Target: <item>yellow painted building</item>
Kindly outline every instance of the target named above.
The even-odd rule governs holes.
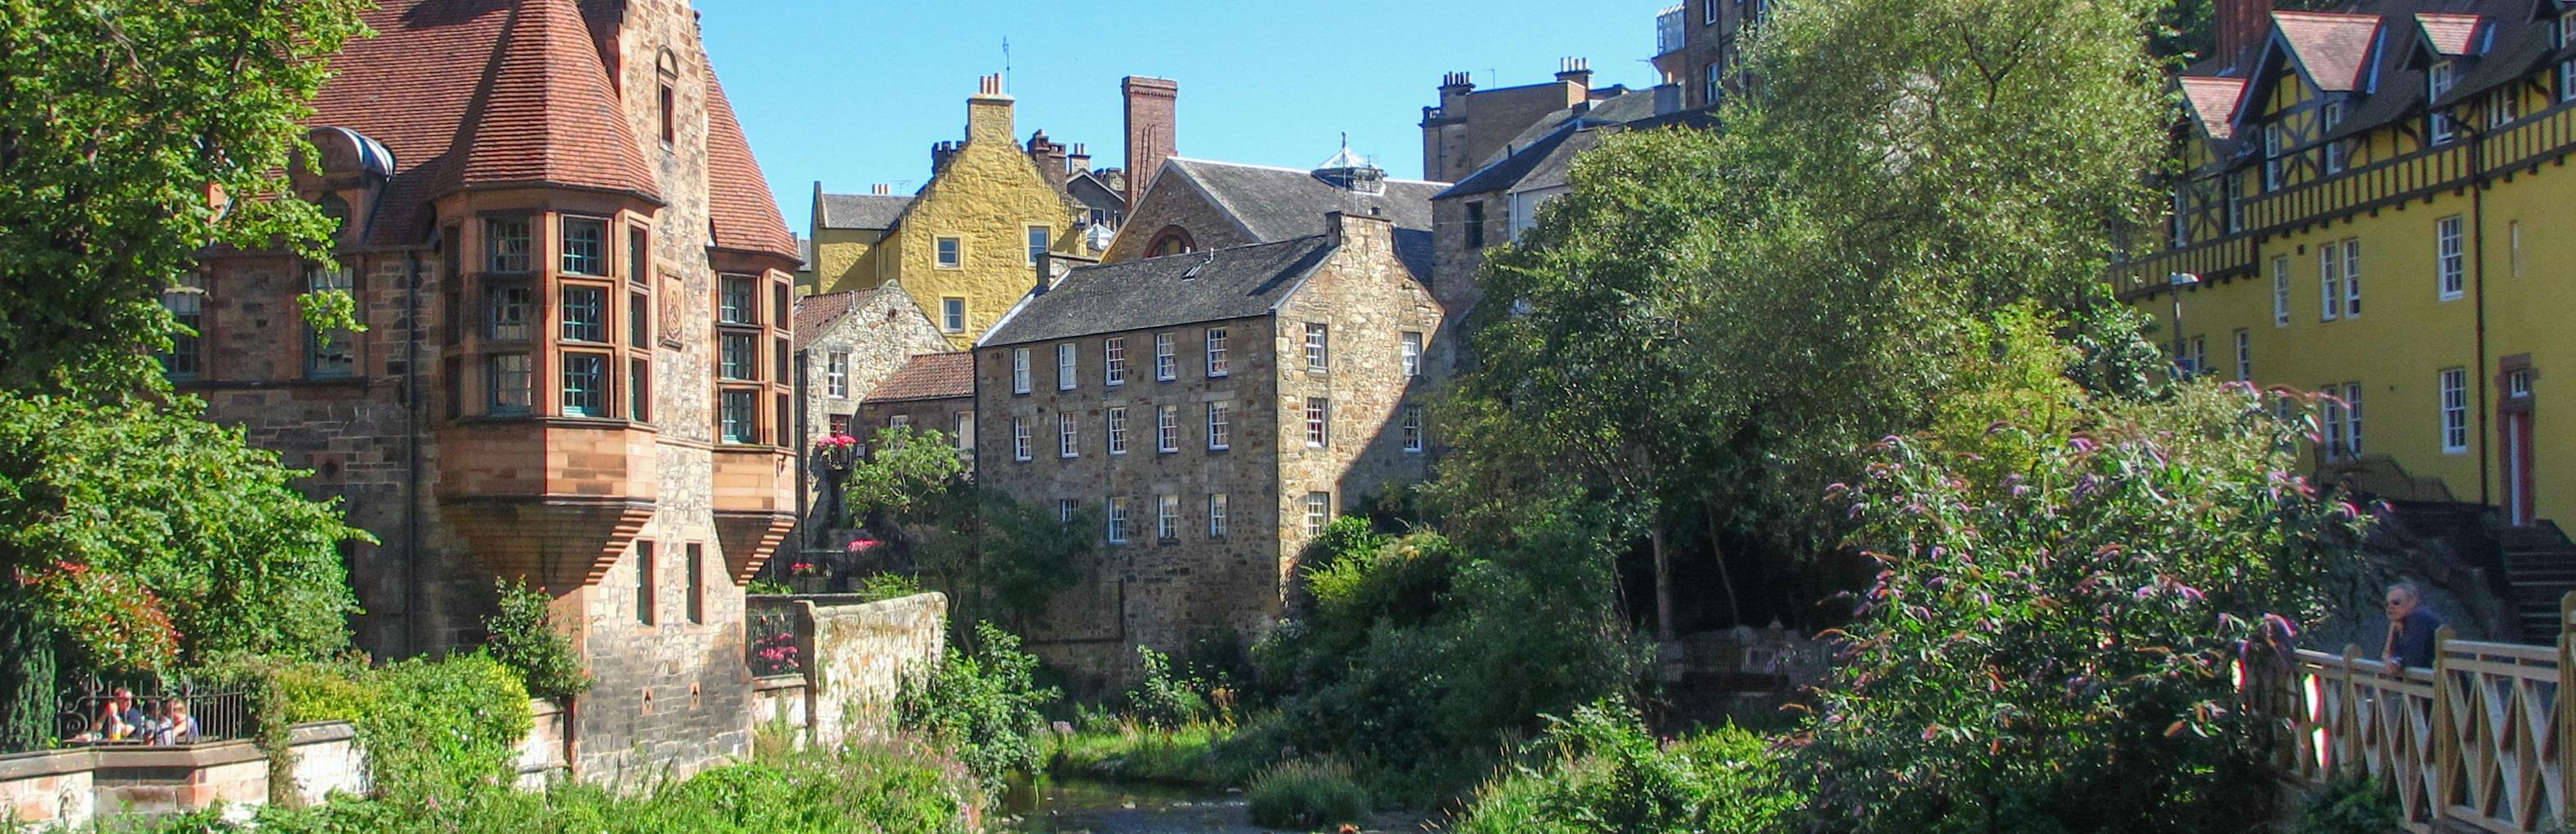
[[[2487,0],[2471,3],[2422,1],[2357,4],[2370,13],[2277,12],[2253,17],[2248,51],[2213,59],[2178,80],[2188,114],[2175,135],[2182,168],[2160,250],[2116,266],[2112,275],[2122,298],[2158,319],[2165,346],[2201,374],[2336,395],[2318,410],[2321,437],[2309,453],[2319,471],[2390,498],[2484,503],[2512,524],[2576,519],[2576,172],[2564,166],[2576,149],[2576,8],[2550,0]],[[2198,277],[2175,289],[2175,273]]]
[[[817,185],[811,254],[812,292],[838,292],[894,284],[911,296],[957,348],[966,348],[1035,285],[1038,255],[1081,253],[1083,244],[1072,231],[1082,209],[1047,175],[1042,162],[1014,142],[1013,98],[1002,92],[999,76],[986,76],[978,93],[968,99],[968,126],[964,142],[941,142],[933,148],[934,172],[928,183],[909,199],[882,195],[825,195]]]

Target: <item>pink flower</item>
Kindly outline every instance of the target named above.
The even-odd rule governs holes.
[[[846,552],[861,552],[875,547],[881,544],[880,540],[866,539],[857,539],[847,543]]]

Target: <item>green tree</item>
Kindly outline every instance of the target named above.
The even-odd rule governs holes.
[[[116,393],[164,390],[148,353],[168,346],[174,323],[156,300],[208,245],[267,250],[282,243],[308,258],[323,259],[330,222],[309,202],[284,198],[284,173],[303,143],[308,101],[328,75],[325,59],[364,29],[357,17],[366,0],[103,0],[6,0],[0,3],[0,140],[0,388],[25,391]],[[346,299],[309,299],[312,313],[338,312],[328,323],[348,324]]]
[[[853,463],[842,481],[843,496],[852,517],[863,519],[876,511],[899,519],[910,516],[956,484],[965,472],[964,459],[950,436],[936,430],[917,430],[908,426],[891,426],[877,432],[868,458]]]
[[[2269,791],[2255,742],[2264,722],[2237,710],[2231,664],[2256,662],[2324,613],[2320,578],[2349,567],[2368,517],[2295,475],[2302,424],[2275,419],[2270,395],[2203,384],[2160,402],[2100,401],[2087,406],[2079,424],[2063,435],[2004,423],[1967,445],[1932,435],[1889,439],[1876,449],[1861,478],[1839,492],[1861,523],[1852,541],[1883,565],[1830,686],[1820,690],[1803,757],[1824,809],[1868,831],[2205,831],[2241,829],[2243,809]],[[1999,471],[1986,457],[2012,443],[2016,469]]]
[[[20,580],[0,588],[0,605],[30,611],[71,646],[83,664],[118,669],[156,669],[226,651],[324,656],[346,647],[345,617],[357,612],[338,551],[343,542],[370,540],[366,533],[342,523],[335,503],[308,501],[288,483],[298,472],[277,466],[275,453],[248,447],[242,433],[145,404],[90,404],[62,397],[0,391],[0,562]]]
[[[1067,522],[1048,509],[1021,502],[994,490],[966,487],[953,490],[935,518],[942,530],[925,534],[917,551],[919,568],[926,583],[949,594],[953,609],[952,622],[966,623],[989,619],[1003,623],[1009,630],[1024,634],[1041,615],[1052,597],[1079,580],[1095,552],[1096,517],[1083,512]],[[961,642],[970,635],[959,629]]]

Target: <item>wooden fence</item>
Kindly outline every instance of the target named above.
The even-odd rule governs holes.
[[[2563,701],[2559,694],[2576,690],[2576,636],[2569,627],[2576,614],[2576,592],[2561,600],[2560,636],[2555,647],[2456,640],[2446,626],[2439,635],[2432,669],[2395,669],[2353,647],[2340,656],[2302,649],[2288,662],[2245,681],[2252,707],[2288,721],[2274,753],[2274,765],[2294,779],[2312,786],[2344,773],[2366,773],[2395,791],[2408,832],[2485,831],[2515,834],[2548,831],[2569,820],[2568,788],[2576,761],[2565,749],[2567,739],[2576,739],[2576,704]]]

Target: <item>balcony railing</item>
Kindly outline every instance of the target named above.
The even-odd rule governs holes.
[[[2470,186],[2478,177],[2502,178],[2576,153],[2576,102],[2565,102],[2508,125],[2481,140],[2464,137],[2436,147],[2279,190],[2248,200],[2243,206],[2244,231],[2218,240],[2160,252],[2113,265],[2109,276],[2124,301],[2164,290],[2164,277],[2174,271],[2190,272],[2208,278],[2257,273],[2254,242],[2289,230]]]

